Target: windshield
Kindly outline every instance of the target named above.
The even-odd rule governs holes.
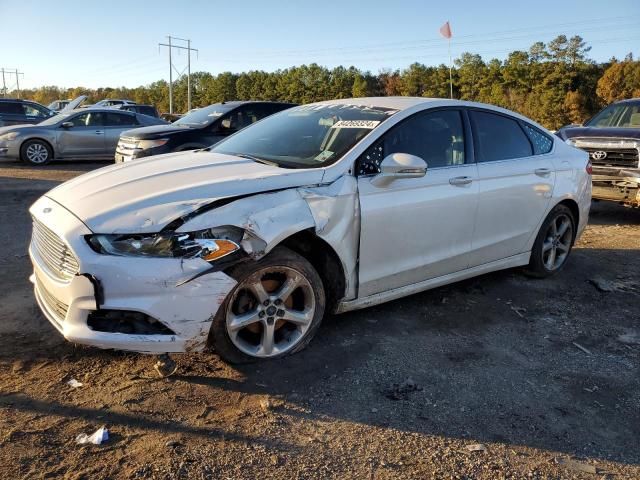
[[[352,105],[328,104],[313,104],[289,109],[269,117],[247,128],[211,147],[211,151],[225,154],[245,156],[274,163],[284,168],[317,168],[331,164],[338,160],[373,129],[397,110]]]
[[[602,110],[586,123],[587,126],[594,127],[607,127],[630,128],[640,128],[640,103],[631,103],[625,102],[611,105]]]
[[[67,113],[63,114],[57,114],[39,123],[38,126],[42,126],[53,125],[57,124],[59,122],[64,121],[65,118],[69,117],[70,113]]]
[[[197,109],[192,111],[176,121],[174,124],[201,126],[210,124],[225,113],[233,109],[237,105],[215,104],[208,107]]]

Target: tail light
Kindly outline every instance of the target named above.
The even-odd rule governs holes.
[[[586,165],[585,169],[588,175],[592,175],[592,163],[590,159],[589,159]]]

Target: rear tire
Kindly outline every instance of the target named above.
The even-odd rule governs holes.
[[[316,270],[304,257],[284,247],[278,247],[260,260],[243,263],[231,268],[227,273],[238,282],[229,293],[213,319],[208,342],[224,361],[235,364],[243,364],[279,358],[298,352],[307,346],[319,328],[323,317],[326,303],[323,283]]]
[[[529,265],[524,269],[528,275],[539,278],[544,278],[554,275],[564,268],[574,243],[576,234],[576,221],[571,210],[566,205],[557,205],[550,212],[541,226],[533,246]]]
[[[51,148],[45,141],[35,139],[26,141],[21,147],[20,152],[22,161],[29,163],[32,165],[39,166],[49,163],[53,157],[53,153]]]

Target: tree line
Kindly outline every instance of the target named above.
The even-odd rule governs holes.
[[[490,103],[516,111],[535,120],[552,130],[569,123],[581,123],[612,101],[640,96],[640,62],[634,60],[630,53],[622,62],[614,58],[604,63],[596,63],[588,57],[589,47],[580,36],[567,37],[560,35],[548,43],[536,42],[527,50],[512,51],[505,60],[492,59],[486,63],[479,54],[465,53],[455,60],[452,73],[454,98]],[[192,106],[197,107],[228,100],[273,100],[300,103],[351,97],[400,95],[449,98],[449,69],[448,65],[429,66],[416,62],[403,69],[381,71],[375,74],[352,67],[337,67],[330,69],[313,63],[270,72],[256,70],[240,73],[224,72],[216,75],[206,72],[192,73]],[[162,80],[134,88],[63,88],[48,86],[22,91],[22,96],[46,104],[54,100],[87,95],[91,103],[106,98],[127,98],[142,104],[152,104],[165,113],[169,109],[168,82]],[[187,109],[187,83],[184,77],[174,82],[174,111],[183,112]]]

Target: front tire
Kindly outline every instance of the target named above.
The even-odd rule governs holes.
[[[284,357],[297,352],[306,347],[317,331],[323,318],[326,303],[323,282],[314,267],[302,256],[284,247],[276,247],[273,251],[258,261],[240,264],[227,271],[238,283],[227,296],[213,320],[209,338],[214,350],[227,362],[237,364],[250,363]]]
[[[571,210],[566,205],[558,205],[551,210],[543,223],[537,236],[531,254],[530,263],[525,270],[527,274],[540,278],[548,277],[559,272],[565,265],[575,241],[576,229],[576,220]]]
[[[53,153],[51,147],[45,142],[41,140],[29,140],[22,145],[20,151],[22,160],[36,166],[44,165],[50,162],[53,157]]]

